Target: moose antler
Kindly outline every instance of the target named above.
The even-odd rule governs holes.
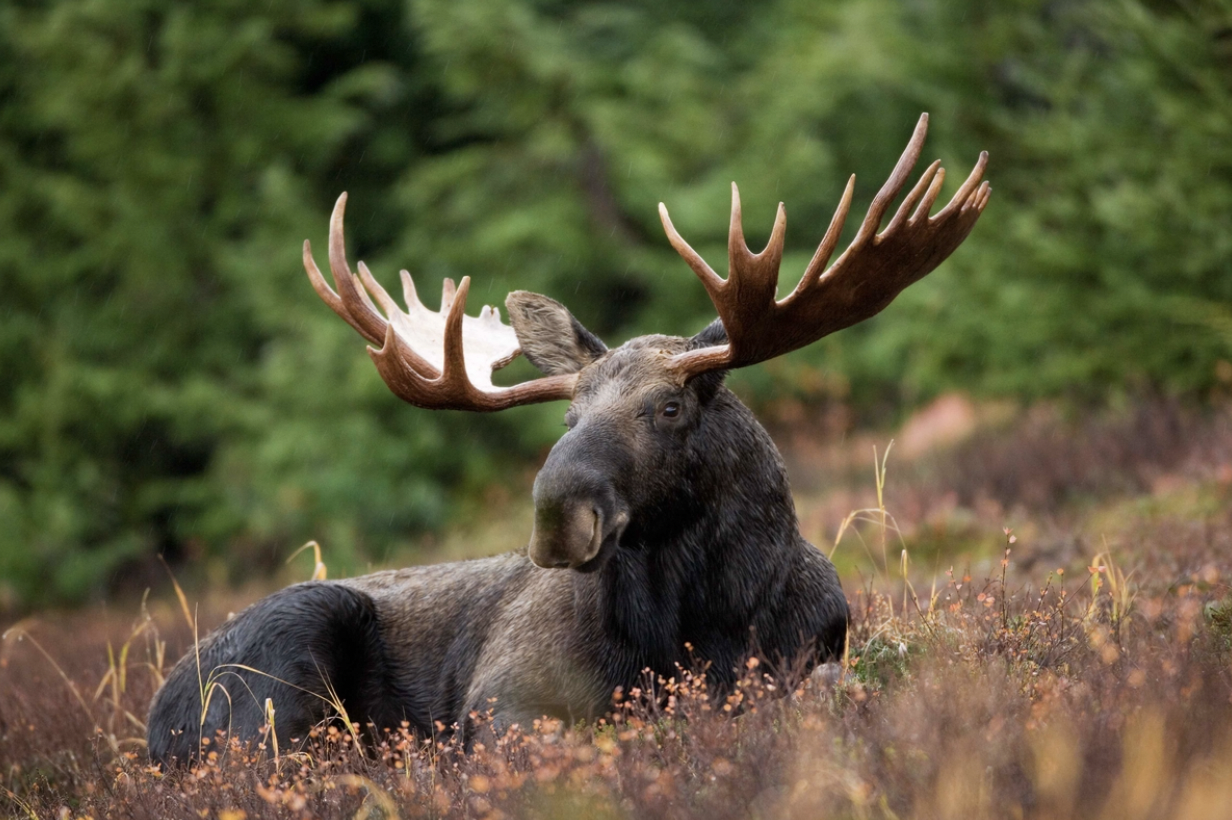
[[[872,316],[884,309],[901,291],[936,268],[966,239],[992,193],[988,182],[980,182],[987,163],[987,152],[982,152],[974,169],[947,206],[934,216],[929,215],[945,176],[939,160],[931,164],[905,199],[885,230],[876,234],[884,214],[903,187],[921,152],[927,131],[928,113],[923,114],[894,170],[873,201],[855,239],[830,268],[825,269],[839,239],[851,202],[855,178],[851,177],[827,231],[798,285],[788,297],[775,301],[785,234],[785,207],[780,203],[769,242],[762,252],[754,255],[744,242],[739,194],[734,182],[729,241],[729,278],[722,280],[673,227],[664,204],[659,205],[661,219],[670,242],[702,281],[727,332],[728,344],[678,353],[668,365],[684,379],[712,370],[747,366],[782,355]]]
[[[420,301],[408,271],[400,271],[407,308],[405,312],[374,278],[363,261],[358,264],[359,276],[351,272],[346,259],[343,224],[347,196],[344,192],[337,200],[330,222],[329,261],[337,292],[330,287],[316,265],[307,239],[303,247],[303,263],[315,290],[330,307],[376,347],[368,350],[387,386],[402,399],[422,408],[494,411],[518,405],[572,398],[576,374],[544,377],[510,387],[493,387],[491,373],[512,361],[520,352],[518,340],[512,329],[501,323],[498,309],[485,305],[477,319],[464,314],[471,279],[464,276],[456,290],[452,279],[445,279],[440,312],[429,311]],[[384,311],[384,317],[373,302],[373,297]]]

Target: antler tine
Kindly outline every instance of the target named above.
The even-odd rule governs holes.
[[[370,293],[387,315],[391,315],[401,309],[393,298],[375,278],[363,261],[358,261],[357,266],[358,274],[363,287],[361,292]]]
[[[859,231],[851,247],[858,247],[866,242],[877,230],[885,212],[906,183],[912,169],[920,157],[927,133],[929,117],[926,112],[921,114],[911,138],[895,167],[871,204]]]
[[[445,277],[442,284],[441,312],[445,312],[451,309],[454,302],[457,289],[453,279]]]
[[[937,184],[937,177],[944,181],[944,169],[940,167],[940,160],[935,160],[925,171],[912,189],[904,199],[895,215],[885,229],[884,234],[892,233],[904,222],[908,219],[908,215],[927,192],[939,191],[939,184]],[[923,210],[926,214],[931,209],[931,205]]]
[[[334,312],[348,323],[358,332],[368,338],[367,332],[350,315],[339,296],[328,284],[317,266],[313,257],[310,241],[304,240],[302,254],[303,264],[313,287],[318,295]]]
[[[453,290],[448,297],[449,304],[444,337],[444,363],[442,377],[443,381],[460,380],[469,385],[465,363],[462,333],[465,307],[470,285],[470,276],[464,276],[455,291],[452,287],[452,280],[446,279],[446,291]],[[441,308],[445,310],[445,297]]]
[[[674,227],[664,203],[659,202],[659,211],[661,222],[671,245],[686,262],[699,278],[713,300],[721,290],[724,282],[694,249],[683,238]]]
[[[988,201],[991,195],[991,185],[986,181],[981,184],[979,191],[980,190],[981,195],[976,207],[982,212]]]
[[[856,176],[852,174],[825,234],[796,288],[788,298],[792,298],[812,285],[823,273],[836,247],[850,209]]]
[[[410,273],[405,269],[400,270],[400,277],[403,288],[404,301],[409,307],[413,305],[421,304],[418,298],[417,292]]]
[[[922,218],[930,218],[932,208],[940,192],[946,176],[945,168],[939,167],[926,193],[910,219],[913,223]]]
[[[978,161],[967,178],[951,200],[936,216],[932,217],[932,221],[940,221],[948,217],[956,210],[962,208],[980,183],[988,162],[988,151],[983,151],[980,155]],[[985,181],[984,186],[988,186]]]
[[[345,319],[372,343],[381,344],[385,336],[386,321],[375,309],[363,288],[357,284],[355,275],[351,272],[346,259],[344,231],[343,225],[347,195],[344,191],[339,197],[331,214],[328,253],[331,271],[338,291],[339,301],[346,312]]]
[[[374,338],[372,333],[352,315],[343,299],[328,284],[314,260],[310,240],[304,240],[302,255],[302,261],[311,283],[316,293],[333,311],[373,344],[380,344],[380,338]]]
[[[731,184],[731,195],[732,201],[730,213],[728,245],[729,263],[728,282],[735,275],[738,265],[738,259],[743,256],[747,257],[752,255],[743,234],[742,221],[742,207],[738,187],[734,181]]]

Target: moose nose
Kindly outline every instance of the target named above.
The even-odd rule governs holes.
[[[629,512],[616,486],[615,477],[628,474],[631,469],[629,456],[612,426],[591,420],[582,422],[563,436],[553,448],[536,478],[534,487],[535,517],[528,552],[532,561],[540,567],[594,570],[601,562],[595,561],[605,546],[618,541],[629,519]]]
[[[576,501],[560,503],[549,503],[537,505],[535,519],[527,554],[534,564],[544,568],[574,568],[583,564],[595,557],[601,547],[604,533],[602,513],[591,504]]]

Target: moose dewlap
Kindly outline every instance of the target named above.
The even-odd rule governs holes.
[[[373,345],[368,351],[391,391],[417,407],[493,411],[533,402],[568,400],[567,431],[552,449],[534,484],[534,525],[527,547],[499,557],[382,572],[347,580],[298,584],[259,600],[208,636],[178,663],[153,701],[148,725],[150,758],[160,763],[189,762],[220,729],[242,739],[257,738],[266,722],[266,699],[276,707],[275,732],[283,750],[341,706],[351,720],[380,729],[408,722],[417,732],[470,731],[467,714],[491,710],[497,728],[547,715],[575,719],[605,714],[618,687],[629,691],[647,670],[664,675],[705,662],[710,690],[722,694],[753,654],[774,670],[806,668],[841,654],[847,629],[848,605],[832,564],[801,536],[781,456],[753,415],[723,384],[725,371],[774,358],[873,315],[949,256],[968,235],[989,199],[985,153],[947,206],[931,216],[945,174],[937,162],[929,166],[880,234],[881,221],[919,158],[927,129],[926,113],[849,246],[828,268],[850,206],[854,176],[800,284],[781,301],[776,292],[786,226],[781,204],[767,249],[754,255],[743,240],[739,195],[733,184],[728,279],[721,279],[675,230],[663,205],[659,210],[668,239],[702,281],[719,318],[692,338],[644,335],[611,350],[556,301],[519,290],[506,299],[511,328],[488,306],[476,318],[464,315],[470,280],[445,281],[440,312],[424,308],[404,270],[404,311],[361,263],[351,272],[343,244],[344,193],[335,206],[329,233],[330,288],[304,243],[304,266],[320,298]],[[510,387],[493,387],[490,374],[522,352],[544,377]],[[203,698],[212,682],[227,690]]]

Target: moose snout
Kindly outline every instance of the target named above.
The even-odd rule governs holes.
[[[527,554],[531,561],[541,568],[593,571],[601,566],[617,544],[630,519],[629,507],[613,478],[629,470],[627,452],[620,445],[620,440],[607,425],[583,422],[559,439],[536,478],[534,488],[535,518]]]
[[[600,509],[584,500],[537,506],[528,552],[531,561],[541,568],[575,569],[596,557],[601,549],[604,538],[604,516]]]

